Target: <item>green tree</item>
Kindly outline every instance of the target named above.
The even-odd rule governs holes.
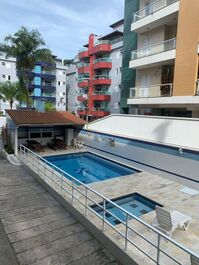
[[[45,111],[55,111],[56,110],[54,104],[50,102],[45,102]]]
[[[45,47],[45,43],[40,33],[36,30],[31,30],[29,31],[26,27],[22,26],[17,32],[12,35],[11,34],[5,37],[4,42],[0,44],[0,49],[5,52],[6,52],[7,56],[12,56],[16,58],[16,68],[18,72],[19,79],[19,83],[21,88],[26,94],[26,103],[28,108],[29,102],[29,92],[27,83],[29,79],[26,73],[30,71],[34,68],[36,62],[41,61],[49,63],[54,63],[54,60],[51,51]]]
[[[5,82],[0,83],[0,99],[7,103],[8,100],[11,109],[13,108],[13,104],[16,100],[19,101],[23,101],[26,95],[25,95],[23,90],[21,88],[19,82],[12,83],[9,81]]]

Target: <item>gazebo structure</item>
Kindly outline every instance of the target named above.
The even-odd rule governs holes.
[[[7,127],[9,131],[14,149],[16,156],[18,153],[18,148],[20,144],[26,144],[26,140],[35,140],[42,144],[42,145],[46,145],[52,139],[56,137],[64,141],[66,145],[70,145],[73,138],[77,137],[78,134],[81,128],[85,125],[85,121],[79,118],[75,115],[71,113],[66,111],[62,112],[53,111],[47,112],[38,112],[34,110],[6,110],[6,119]]]

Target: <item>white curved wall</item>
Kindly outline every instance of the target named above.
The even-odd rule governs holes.
[[[182,118],[164,117],[144,116],[128,115],[124,115],[114,114],[86,125],[86,129],[100,132],[142,140],[169,145],[180,146],[190,149],[195,149],[199,150],[199,119],[190,119]]]

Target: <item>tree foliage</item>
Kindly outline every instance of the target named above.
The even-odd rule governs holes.
[[[6,52],[7,56],[12,56],[16,58],[16,68],[18,72],[19,78],[19,82],[21,87],[26,93],[26,101],[28,106],[28,98],[29,96],[27,82],[28,84],[28,76],[23,74],[26,72],[32,71],[32,70],[37,62],[55,63],[51,51],[45,47],[45,43],[40,33],[36,30],[31,30],[29,31],[26,27],[22,26],[16,33],[7,35],[5,38],[3,43],[0,43],[0,49],[5,52]]]

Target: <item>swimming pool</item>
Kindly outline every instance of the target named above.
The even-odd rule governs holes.
[[[43,157],[48,161],[80,181],[85,184],[94,183],[92,182],[102,181],[116,177],[121,176],[133,174],[139,172],[139,171],[104,158],[89,152],[84,152],[80,153],[70,154]]]
[[[132,193],[134,194],[129,194],[124,196],[113,199],[112,200],[113,202],[119,206],[137,217],[139,217],[150,212],[154,210],[156,205],[161,206],[163,206],[162,205],[138,193]],[[116,225],[121,223],[121,221],[125,222],[126,220],[126,214],[114,205],[109,202],[107,202],[105,206],[106,208],[110,213],[105,213],[105,217],[112,225]],[[103,208],[97,205],[93,205],[90,207],[100,215],[103,216]],[[111,213],[115,215],[117,218],[111,215]],[[98,203],[102,206],[104,204],[102,203]]]

